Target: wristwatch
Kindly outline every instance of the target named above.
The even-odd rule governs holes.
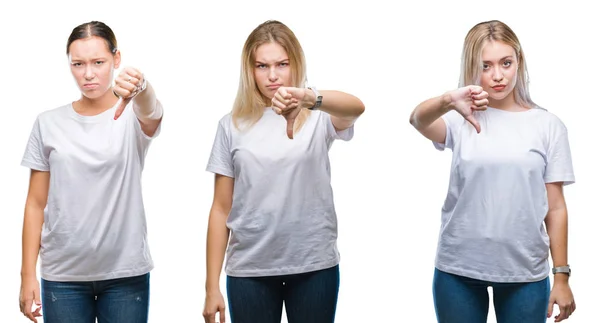
[[[554,267],[553,266],[552,271],[553,274],[560,273],[567,274],[565,275],[570,276],[571,272],[570,266],[568,265],[564,266]]]
[[[314,105],[311,107],[307,109],[311,110],[315,110],[319,108],[321,106],[322,102],[322,97],[315,87],[308,87],[308,89],[312,90],[315,95],[316,99],[316,101]]]

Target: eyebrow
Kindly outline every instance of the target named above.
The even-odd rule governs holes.
[[[105,60],[108,58],[106,57],[95,57],[90,59],[92,61]],[[73,61],[83,61],[86,60],[78,57],[77,57],[71,57],[70,60]]]
[[[514,56],[513,55],[510,55],[506,56],[500,59],[499,61],[502,61],[507,59],[508,58],[514,59]],[[489,63],[492,61],[484,60],[483,63]]]
[[[289,58],[284,59],[279,61],[274,62],[276,63],[281,63],[289,61]],[[265,65],[268,63],[265,63],[259,60],[256,60],[256,64],[265,64]]]

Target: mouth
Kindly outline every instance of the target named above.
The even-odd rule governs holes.
[[[89,89],[94,89],[98,87],[100,85],[96,83],[87,83],[83,85],[84,88]]]
[[[505,89],[506,85],[495,85],[497,86],[493,86],[492,88],[497,91],[503,91],[501,90]]]
[[[270,84],[272,85],[267,85],[267,88],[271,90],[276,90],[283,85],[279,84]]]

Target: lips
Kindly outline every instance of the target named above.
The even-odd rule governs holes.
[[[99,86],[99,84],[95,83],[87,83],[83,85],[83,87],[88,89],[95,88]]]
[[[273,84],[271,85],[267,85],[267,88],[271,89],[274,90],[272,89],[277,89],[283,85],[279,84]]]
[[[503,90],[506,86],[507,85],[495,85],[497,86],[493,86],[492,88],[497,91],[499,91]]]

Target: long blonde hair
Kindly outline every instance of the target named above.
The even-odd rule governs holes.
[[[306,80],[306,68],[304,52],[298,40],[293,32],[285,25],[278,21],[270,20],[261,24],[253,30],[247,39],[244,45],[241,59],[240,80],[237,94],[233,105],[232,114],[233,121],[236,128],[251,127],[262,117],[266,103],[256,84],[254,77],[255,56],[257,48],[263,44],[273,42],[278,44],[283,47],[288,56],[290,64],[292,81],[291,87],[304,87]],[[302,109],[295,122],[294,132],[299,131],[307,118],[310,110]]]
[[[459,87],[463,87],[469,85],[480,85],[480,77],[483,68],[482,57],[483,47],[487,41],[500,41],[505,43],[510,46],[515,50],[517,62],[517,80],[514,91],[514,95],[516,103],[524,107],[534,108],[538,106],[531,99],[529,91],[529,79],[526,62],[522,47],[516,35],[511,28],[502,22],[497,20],[492,20],[476,24],[469,32],[464,39]]]

